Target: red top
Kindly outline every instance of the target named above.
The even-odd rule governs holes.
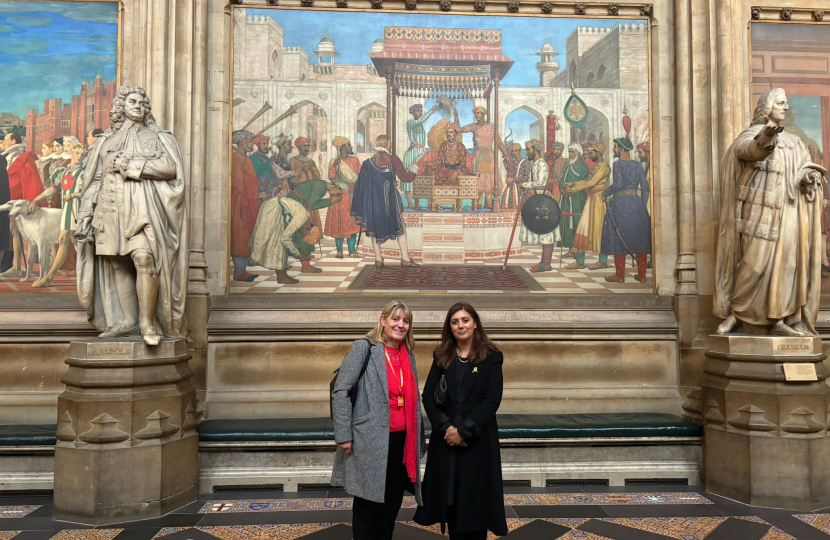
[[[386,362],[388,385],[389,390],[390,432],[402,431],[406,430],[406,421],[405,408],[399,405],[398,397],[402,395],[400,390],[401,380],[401,374],[400,349],[392,349],[384,345],[385,355],[388,360]]]

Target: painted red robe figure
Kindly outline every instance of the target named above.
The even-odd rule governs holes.
[[[235,132],[234,141],[237,145],[236,151],[232,153],[231,194],[231,244],[230,249],[233,266],[233,281],[252,282],[257,276],[246,271],[251,254],[249,242],[258,214],[259,206],[256,199],[259,185],[254,166],[248,155],[253,149],[253,135],[247,132]]]

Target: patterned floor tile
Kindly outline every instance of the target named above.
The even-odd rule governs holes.
[[[111,540],[124,530],[122,529],[74,529],[70,530],[61,530],[57,535],[52,536],[50,540]]]
[[[23,505],[21,506],[0,506],[0,519],[4,518],[8,518],[8,519],[25,517],[41,507],[40,505]]]
[[[613,506],[618,505],[646,505],[713,504],[708,499],[696,493],[680,492],[643,492],[641,493],[574,493],[552,494],[513,494],[505,495],[505,506],[587,505]]]
[[[211,501],[205,504],[199,512],[208,514],[219,513],[264,512],[301,511],[346,510],[350,510],[352,506],[352,498],[306,498],[304,499],[264,499]]]
[[[798,514],[792,516],[827,534],[830,534],[830,514]]]
[[[331,523],[316,523],[312,524],[289,524],[267,525],[224,526],[206,527],[196,527],[200,531],[205,532],[221,540],[294,540],[313,533],[326,529],[335,525]]]
[[[0,540],[10,540],[15,536],[21,532],[22,531],[0,531]]]
[[[191,528],[192,527],[167,527],[162,529],[153,537],[157,538],[175,533],[181,531]]]
[[[776,527],[772,527],[760,540],[797,540],[794,536],[790,535],[782,530]]]
[[[716,518],[704,517],[694,518],[674,517],[672,518],[606,518],[601,521],[608,522],[681,540],[702,540],[728,518]]]

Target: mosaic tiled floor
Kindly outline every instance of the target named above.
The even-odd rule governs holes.
[[[802,521],[829,535],[830,535],[830,514],[800,514],[792,516]]]
[[[680,504],[712,504],[704,496],[694,493],[679,493],[656,492],[652,493],[575,493],[553,494],[508,494],[504,496],[505,506],[520,506],[607,505],[657,505]],[[302,499],[226,500],[210,501],[203,506],[199,513],[270,512],[299,511],[352,510],[352,498],[304,498]],[[405,497],[401,508],[414,509],[416,505],[413,497]]]
[[[293,267],[287,271],[290,276],[298,279],[300,283],[287,285],[278,283],[274,271],[256,266],[249,267],[248,271],[259,276],[253,283],[230,281],[230,294],[315,293],[362,294],[365,290],[350,288],[365,265],[375,264],[372,257],[338,259],[333,239],[326,237],[322,241],[322,248],[317,250],[311,264],[321,269],[322,273],[304,274],[300,272],[300,263],[292,260]],[[652,290],[652,269],[647,270],[647,283],[640,283],[632,279],[637,270],[630,266],[630,257],[626,271],[626,283],[610,283],[605,281],[604,277],[614,272],[612,259],[609,268],[598,270],[567,270],[563,268],[575,260],[564,258],[560,269],[559,250],[553,256],[552,271],[528,274],[528,279],[534,280],[538,286],[522,290],[521,294],[620,294],[650,294]],[[541,248],[536,246],[522,248],[522,254],[509,259],[509,264],[528,270],[540,262]],[[452,289],[443,290],[431,289],[422,291],[429,294],[446,294],[478,292],[516,294],[516,289],[488,289],[483,291]],[[398,293],[418,294],[421,289],[404,289],[398,286],[393,289]],[[586,257],[586,266],[597,262],[597,255],[588,253]],[[499,267],[504,261],[494,260],[485,263]],[[391,266],[400,264],[397,260],[387,259],[386,264]],[[465,266],[486,264],[479,262],[469,262]],[[387,289],[372,289],[371,292],[383,292]]]
[[[750,507],[693,489],[678,491],[617,491],[613,488],[588,490],[552,488],[507,493],[504,498],[509,540],[830,540],[830,514],[796,514],[774,509]],[[1,506],[0,540],[351,540],[351,499],[338,492],[284,494],[284,498],[255,498],[257,494],[239,493],[229,500],[208,496],[160,519],[95,528],[53,521],[51,502],[48,498],[40,505]],[[442,537],[439,525],[425,527],[411,521],[415,505],[412,497],[406,497],[392,540],[438,540]],[[492,533],[487,540],[497,540]]]
[[[21,506],[0,506],[0,519],[22,518],[25,517],[36,510],[40,508],[40,506],[34,505],[23,505]]]

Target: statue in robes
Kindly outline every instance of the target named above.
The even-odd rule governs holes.
[[[714,314],[724,320],[717,333],[729,333],[739,329],[746,333],[792,336],[816,335],[815,326],[820,301],[822,249],[821,220],[823,190],[821,179],[825,168],[812,162],[807,148],[800,138],[784,131],[784,117],[789,108],[785,91],[777,87],[768,91],[759,98],[751,125],[732,143],[723,160],[720,172],[721,205],[719,238],[717,250]]]
[[[77,292],[81,305],[86,309],[90,323],[101,332],[100,339],[128,335],[138,329],[147,346],[158,345],[162,337],[186,338],[185,304],[188,279],[189,235],[186,199],[186,188],[180,151],[174,137],[156,124],[146,92],[141,87],[123,86],[115,94],[110,113],[110,127],[95,143],[89,156],[74,238],[78,243],[77,274]]]

